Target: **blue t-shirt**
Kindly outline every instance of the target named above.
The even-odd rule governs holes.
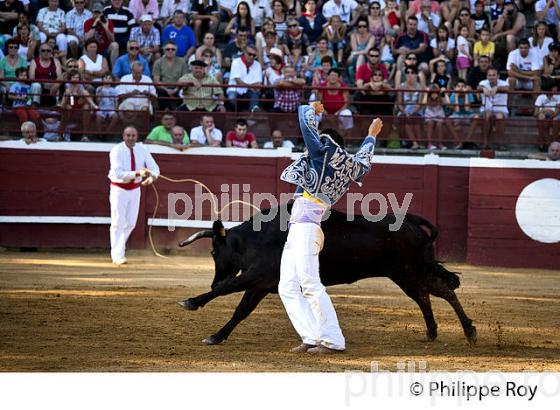
[[[468,114],[472,114],[472,105],[474,102],[474,96],[471,94],[462,94],[461,95],[453,93],[450,98],[451,108],[454,108],[454,104],[458,104],[460,109],[459,112],[455,112],[455,114],[464,115]],[[465,106],[465,96],[467,96],[469,101],[471,105],[470,111],[466,111]]]
[[[113,68],[113,76],[120,78],[126,75],[131,74],[131,64],[129,60],[128,54],[125,54],[117,59]],[[138,54],[137,61],[141,62],[143,66],[143,74],[150,77],[150,71],[148,63],[146,59],[142,56]]]
[[[187,53],[188,50],[192,47],[196,47],[196,39],[193,30],[187,26],[183,26],[180,30],[176,29],[174,25],[170,24],[164,29],[161,41],[162,45],[167,41],[171,41],[175,43],[177,47],[176,55],[179,57],[184,57]]]
[[[9,94],[20,96],[28,96],[31,88],[30,85],[25,84],[17,82],[11,85],[9,89]],[[12,108],[27,107],[27,100],[12,100]]]

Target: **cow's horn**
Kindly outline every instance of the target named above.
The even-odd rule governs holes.
[[[180,247],[184,247],[199,239],[204,238],[211,238],[215,235],[214,234],[212,230],[203,230],[205,231],[200,231],[192,235],[188,238],[178,243]]]

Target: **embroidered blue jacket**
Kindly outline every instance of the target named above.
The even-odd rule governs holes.
[[[297,185],[296,195],[302,195],[304,190],[313,196],[332,206],[346,193],[352,181],[360,185],[363,177],[370,170],[376,139],[372,135],[365,138],[358,152],[354,155],[349,154],[343,149],[327,134],[319,134],[314,108],[308,105],[301,105],[298,110],[300,127],[307,150],[301,157],[285,169],[280,178],[284,181]]]

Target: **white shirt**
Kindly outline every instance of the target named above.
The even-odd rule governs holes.
[[[187,14],[190,10],[191,4],[190,0],[180,0],[176,3],[175,0],[163,0],[163,2],[159,14],[160,18],[165,18],[173,16],[173,15],[176,10],[180,10]]]
[[[429,26],[427,22],[422,18],[422,13],[419,13],[415,16],[418,20],[418,24],[417,26],[418,30],[422,31],[426,33],[430,33]],[[437,14],[432,12],[430,15],[433,27],[435,28],[437,33],[437,29],[439,26],[441,21],[441,17]]]
[[[544,63],[544,57],[549,55],[549,51],[548,47],[554,40],[550,37],[545,37],[543,43],[542,47],[537,44],[537,46],[533,46],[533,37],[529,37],[530,48],[530,52],[534,55],[536,59],[539,64],[539,69],[541,69]]]
[[[544,21],[548,24],[552,24],[556,25],[560,22],[560,18],[558,15],[554,6],[550,7],[546,15],[545,16]],[[540,12],[544,10],[548,1],[549,0],[540,0],[535,3],[535,11],[536,13]]]
[[[494,97],[490,97],[482,96],[483,107],[480,108],[482,112],[486,111],[501,112],[508,113],[508,107],[507,109],[508,101],[508,93],[498,92]],[[493,88],[488,80],[484,80],[479,83],[479,87],[481,87],[485,89],[489,89]],[[497,87],[509,87],[509,83],[505,80],[497,79]]]
[[[132,92],[133,90],[137,90],[141,92],[146,91],[155,96],[157,96],[156,90],[150,77],[143,75],[140,81],[138,82],[134,80],[132,74],[129,74],[122,77],[120,81],[123,83],[129,82],[133,82],[137,84],[119,84],[117,87],[117,91],[118,95],[123,95]],[[131,97],[126,100],[128,101],[132,101],[136,104],[142,104],[146,102],[147,97],[142,97]],[[141,85],[143,84],[149,84],[147,85]]]
[[[36,21],[42,23],[44,30],[49,33],[55,33],[60,32],[62,27],[65,23],[65,14],[62,9],[58,8],[54,11],[49,10],[48,7],[43,7],[45,8],[40,9],[37,16]]]
[[[140,183],[143,178],[135,176],[135,171],[147,168],[155,177],[159,176],[160,171],[158,166],[151,154],[144,145],[136,143],[133,148],[135,160],[135,170],[131,170],[131,151],[123,141],[112,148],[110,154],[110,168],[108,177],[112,182],[123,183],[127,183],[131,182]]]
[[[230,85],[236,85],[235,79],[238,78],[245,82],[249,84],[257,83],[262,83],[263,79],[263,74],[261,64],[257,61],[253,62],[249,69],[248,69],[241,59],[241,57],[234,59],[231,65],[230,76],[228,84]],[[227,89],[227,93],[234,91],[240,95],[244,94],[249,90],[246,88],[233,88],[231,87]]]
[[[293,149],[295,146],[292,141],[288,140],[284,140],[282,144],[282,148],[289,148]],[[264,143],[263,148],[266,149],[273,149],[274,147],[273,143],[272,141],[268,141]]]
[[[237,5],[242,1],[246,2],[249,6],[251,16],[255,21],[255,25],[258,27],[262,26],[263,22],[266,17],[272,17],[272,12],[271,5],[269,0],[238,0]]]
[[[507,70],[510,70],[512,63],[516,65],[520,71],[534,71],[540,69],[540,65],[531,50],[526,57],[522,57],[518,49],[509,52],[506,67]]]
[[[470,53],[470,44],[467,39],[462,36],[458,36],[456,41],[457,55],[458,56],[469,58]],[[464,45],[466,46],[464,47],[465,51],[469,53],[469,55],[468,55],[462,51],[460,46],[461,46]]]
[[[336,4],[334,0],[328,0],[323,6],[322,13],[326,19],[330,19],[333,15],[337,15],[341,17],[342,21],[347,24],[350,22],[351,16],[352,11],[358,7],[358,3],[353,0],[341,0],[340,5]]]
[[[233,13],[235,13],[237,4],[239,2],[236,0],[218,0],[218,6],[228,10]]]
[[[546,108],[554,110],[558,105],[560,102],[560,95],[550,95],[542,94],[537,97],[537,98],[534,104],[536,108]]]
[[[198,126],[191,129],[190,133],[190,137],[191,141],[195,141],[201,144],[208,144],[208,142],[202,126]],[[221,143],[223,137],[222,132],[218,129],[214,127],[211,132],[211,138],[216,141],[220,141]]]

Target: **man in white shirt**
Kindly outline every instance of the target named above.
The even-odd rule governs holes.
[[[257,51],[254,45],[247,45],[244,54],[240,57],[233,60],[231,67],[229,80],[228,84],[231,86],[227,89],[227,96],[229,101],[233,106],[233,111],[238,111],[237,106],[237,98],[250,99],[249,108],[250,111],[261,111],[258,105],[258,101],[260,94],[260,89],[250,87],[257,85],[262,85],[263,81],[263,74],[261,64],[256,60],[257,56]],[[231,87],[233,86],[241,86],[239,87]]]
[[[128,126],[123,131],[123,142],[113,147],[110,153],[110,168],[108,176],[111,182],[110,189],[111,225],[110,230],[111,256],[113,263],[119,265],[127,263],[125,255],[126,243],[136,224],[137,220],[141,194],[140,185],[151,185],[159,175],[159,167],[148,150],[142,145],[137,145],[138,131],[132,126]]]
[[[288,148],[293,149],[295,146],[292,141],[284,139],[283,135],[281,130],[276,129],[272,133],[271,140],[264,143],[263,148],[265,149]]]
[[[528,39],[521,39],[517,49],[509,52],[506,67],[508,74],[508,81],[510,90],[528,90],[539,91],[541,82],[540,77],[541,73],[540,64],[534,54],[530,52],[530,47]]]
[[[117,85],[117,92],[119,96],[119,114],[124,123],[129,120],[126,111],[148,111],[151,115],[153,112],[152,101],[156,101],[157,93],[152,81],[149,77],[142,74],[143,70],[143,64],[139,61],[134,61],[131,66],[132,73],[124,76],[120,80],[122,84]],[[125,84],[127,83],[134,83],[132,84]]]
[[[190,133],[191,145],[207,145],[216,147],[220,147],[222,142],[223,135],[221,131],[217,128],[215,126],[213,117],[210,115],[203,115],[201,121],[201,125],[191,129]]]
[[[490,67],[487,72],[487,79],[479,82],[478,90],[483,94],[482,101],[482,105],[480,109],[482,115],[484,119],[483,124],[483,137],[484,145],[487,146],[489,135],[492,129],[492,120],[495,119],[495,123],[496,131],[495,135],[497,141],[502,141],[504,130],[504,120],[508,115],[508,96],[507,92],[509,89],[508,82],[499,79],[497,68]],[[480,118],[477,114],[474,118]]]
[[[37,129],[35,123],[29,121],[25,121],[21,126],[22,140],[26,145],[30,145],[40,143],[46,143],[47,141],[42,138],[38,138],[37,133]]]
[[[431,0],[422,0],[420,8],[420,12],[416,14],[418,21],[418,30],[422,31],[428,34],[431,39],[435,38],[437,34],[437,30],[440,25],[441,19],[438,13],[431,11],[432,7]]]
[[[271,0],[238,0],[237,5],[242,1],[248,4],[250,10],[251,16],[255,21],[255,25],[258,32],[263,23],[265,18],[272,17]]]
[[[545,143],[555,138],[558,134],[558,120],[560,120],[560,95],[550,94],[540,94],[537,98],[535,102],[534,116],[536,117],[540,143]],[[541,91],[548,92],[552,92],[556,93],[558,90],[556,86],[551,86],[550,83],[544,83]]]
[[[330,19],[334,14],[340,16],[343,22],[348,25],[354,25],[355,21],[360,15],[361,8],[355,0],[328,0],[323,6],[322,13],[326,19]]]

